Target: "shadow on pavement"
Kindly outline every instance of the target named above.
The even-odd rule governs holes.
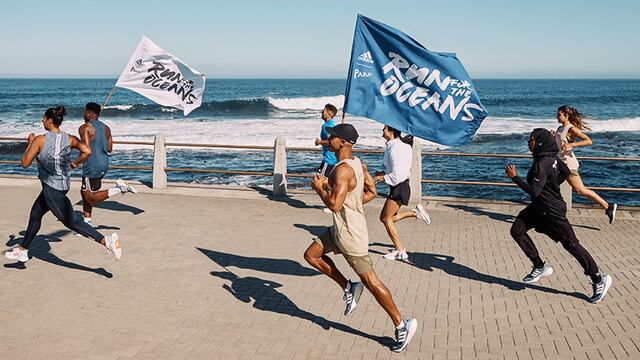
[[[299,263],[295,261],[287,259],[276,259],[252,257],[248,257],[220,252],[197,247],[195,248],[220,266],[225,268],[231,266],[239,268],[247,269],[270,273],[300,276],[310,276],[321,275],[317,271],[303,266]]]
[[[382,337],[368,334],[343,324],[334,322],[313,314],[300,308],[285,295],[276,290],[283,285],[276,282],[255,277],[240,277],[229,271],[217,272],[213,271],[211,275],[231,282],[231,285],[225,284],[222,287],[240,301],[249,304],[253,298],[253,308],[263,311],[267,311],[299,318],[307,320],[320,326],[325,330],[334,329],[373,340],[384,346],[390,347],[395,341],[389,337]]]
[[[520,291],[526,289],[530,289],[553,294],[560,294],[588,301],[589,297],[584,294],[576,292],[567,292],[545,287],[502,278],[487,274],[481,273],[467,266],[454,262],[455,258],[451,256],[430,253],[408,252],[409,257],[409,261],[402,261],[403,263],[428,271],[432,271],[435,269],[439,269],[450,275],[491,284],[496,284],[501,285],[513,291]],[[374,250],[369,251],[378,254],[383,254],[382,252]]]
[[[295,208],[306,209],[304,208],[313,209],[324,209],[326,206],[314,205],[308,205],[304,202],[287,196],[279,197],[273,195],[272,191],[258,186],[254,186],[250,188],[263,195],[268,199],[272,201],[280,202],[285,203],[290,206]]]
[[[33,241],[29,249],[29,255],[34,258],[56,265],[65,267],[70,269],[91,272],[107,278],[112,278],[113,274],[102,268],[92,268],[82,265],[66,261],[58,257],[51,252],[50,242],[59,242],[63,240],[59,238],[71,232],[68,230],[60,230],[49,234],[36,236]],[[26,263],[17,262],[12,264],[5,264],[4,268],[22,269],[26,269]],[[11,247],[21,242],[23,238],[17,238],[12,234],[6,244],[6,245]],[[19,234],[24,236],[24,230]]]
[[[94,205],[94,208],[106,209],[107,210],[126,212],[130,212],[135,215],[145,212],[145,210],[129,205],[121,203],[117,201],[111,200],[105,200]],[[80,200],[74,205],[82,206],[83,202],[84,201]]]

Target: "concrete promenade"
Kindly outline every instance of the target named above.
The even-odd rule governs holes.
[[[406,262],[390,262],[381,258],[391,244],[378,218],[383,198],[365,206],[376,271],[391,291],[402,312],[419,320],[418,332],[404,354],[394,354],[388,348],[394,339],[392,323],[366,289],[355,312],[346,319],[341,289],[305,264],[302,253],[331,220],[315,194],[295,191],[287,200],[270,199],[270,190],[223,187],[170,187],[160,193],[139,185],[140,194],[113,197],[94,210],[94,225],[103,233],[119,232],[124,254],[118,263],[93,241],[75,237],[48,213],[29,253],[34,257],[23,266],[2,257],[0,271],[0,359],[11,359],[501,359],[640,359],[640,211],[629,209],[619,211],[617,222],[610,226],[601,209],[574,208],[569,217],[582,244],[591,252],[603,272],[613,275],[613,285],[603,302],[593,305],[586,300],[593,290],[577,262],[558,244],[532,231],[532,236],[544,258],[555,268],[555,275],[530,286],[519,281],[530,269],[530,264],[508,234],[511,223],[523,204],[426,197],[423,201],[433,221],[430,226],[409,219],[396,224],[411,258]],[[0,235],[4,244],[13,245],[22,238],[31,206],[39,191],[38,180],[16,177],[0,177]],[[80,212],[78,181],[73,183],[70,198]],[[334,258],[339,268],[350,278],[356,277],[341,257]]]

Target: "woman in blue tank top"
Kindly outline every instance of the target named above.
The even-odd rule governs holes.
[[[83,143],[75,136],[64,133],[59,128],[66,113],[64,106],[59,106],[47,109],[43,117],[43,125],[47,133],[36,136],[32,132],[28,138],[28,146],[22,157],[22,168],[28,168],[35,158],[38,164],[38,176],[42,184],[42,190],[32,206],[28,226],[21,244],[11,249],[5,253],[7,258],[24,262],[29,261],[28,248],[40,229],[42,217],[49,211],[68,228],[93,239],[107,248],[118,259],[123,255],[117,233],[105,237],[83,221],[75,217],[72,204],[67,196],[70,186],[69,170],[77,167],[91,155],[91,149]],[[70,153],[71,148],[80,150],[80,154],[76,160],[71,160]]]

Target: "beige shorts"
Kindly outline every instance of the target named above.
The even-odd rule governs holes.
[[[373,264],[369,255],[361,256],[353,256],[341,253],[342,252],[336,244],[331,231],[329,227],[323,234],[313,240],[323,247],[323,254],[331,253],[338,254],[342,254],[349,265],[359,276],[373,270]]]

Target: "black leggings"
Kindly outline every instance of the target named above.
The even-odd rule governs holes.
[[[565,249],[578,261],[583,268],[585,273],[593,279],[597,277],[598,269],[597,265],[592,257],[586,249],[581,245],[576,237],[571,225],[566,217],[554,216],[547,216],[542,214],[530,204],[519,213],[511,228],[511,235],[529,259],[539,258],[539,254],[534,243],[527,233],[527,231],[533,228],[538,232],[546,235],[556,242],[560,242]]]
[[[32,206],[28,225],[22,245],[27,250],[40,229],[42,217],[49,211],[68,228],[86,237],[92,238],[97,242],[101,242],[105,237],[97,231],[90,225],[75,216],[71,202],[66,195],[68,191],[56,190],[42,182],[42,190]]]

